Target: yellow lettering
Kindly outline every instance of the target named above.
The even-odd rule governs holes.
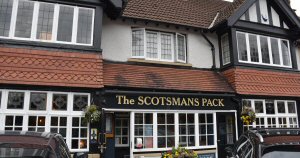
[[[186,102],[185,98],[182,98],[182,100],[181,105],[184,106],[188,106],[187,102]]]
[[[165,105],[165,103],[166,97],[160,97],[161,101],[161,105]]]
[[[207,102],[207,99],[206,98],[202,98],[202,106],[206,106]]]
[[[167,97],[167,104],[165,104],[169,106],[172,105],[172,101],[171,97]]]
[[[153,105],[158,105],[159,103],[159,98],[157,97],[152,97],[151,102]]]
[[[196,98],[194,100],[195,104],[193,105],[198,106],[200,105],[199,100],[200,99]]]
[[[194,98],[188,98],[188,103],[189,107],[191,104],[193,107],[194,103]]]
[[[222,107],[226,106],[224,104],[224,99],[219,99],[219,106],[224,106]]]
[[[144,101],[145,105],[150,105],[151,103],[151,97],[145,97]],[[147,101],[148,100],[150,101]]]
[[[118,104],[122,104],[122,98],[125,96],[117,95],[116,97],[118,100]]]
[[[172,105],[177,106],[177,105],[180,106],[180,98],[172,98]]]
[[[144,101],[143,96],[139,96],[138,99],[138,105],[143,105],[144,103]]]
[[[219,106],[219,105],[218,102],[219,104],[218,99],[213,99],[213,106]]]

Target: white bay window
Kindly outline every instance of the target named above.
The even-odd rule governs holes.
[[[241,32],[237,32],[237,41],[238,51],[239,61],[245,63],[276,66],[283,67],[287,67],[291,68],[292,67],[290,51],[289,42],[288,40],[277,38],[253,34]]]
[[[25,0],[0,0],[0,38],[4,38],[20,40],[25,40],[45,42],[60,43],[66,44],[85,45],[91,46],[93,41],[94,9],[65,5]]]
[[[296,103],[295,101],[285,100],[279,100],[259,99],[245,99],[247,100],[243,100],[243,106],[247,106],[252,108],[255,110],[256,116],[256,121],[249,127],[258,128],[297,128],[298,126],[298,119]]]
[[[79,151],[88,151],[89,147],[89,139],[88,125],[83,120],[83,116],[82,109],[89,105],[90,95],[91,94],[83,93],[49,92],[43,91],[33,91],[11,90],[0,90],[0,101],[1,105],[0,110],[0,120],[4,120],[4,124],[0,124],[0,130],[30,131],[58,133],[62,135],[72,152]]]
[[[176,33],[168,33],[156,31],[152,31],[143,29],[132,29],[132,57],[135,58],[140,58],[148,60],[152,60],[172,62],[181,62],[186,63],[186,38],[184,35]]]

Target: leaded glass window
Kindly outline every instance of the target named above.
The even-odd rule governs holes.
[[[41,3],[40,6],[39,11],[38,22],[37,29],[37,33],[36,38],[42,40],[51,40],[52,38],[53,21],[54,15],[54,4],[46,3]]]
[[[0,36],[8,37],[9,35],[10,28],[11,22],[12,8],[13,4],[13,0],[0,0]]]
[[[67,110],[67,95],[65,94],[53,94],[52,109],[55,110]]]
[[[79,8],[78,21],[77,38],[77,43],[80,43],[87,44],[91,43],[92,39],[92,34],[93,14],[93,10],[89,9]]]
[[[74,111],[82,111],[88,104],[88,96],[86,95],[74,95],[73,108]]]
[[[24,107],[24,92],[9,92],[8,97],[7,109],[23,109]]]
[[[46,93],[42,93],[32,92],[30,95],[30,108],[28,109],[33,110],[46,110],[46,109],[47,94]]]
[[[28,38],[30,38],[31,34],[32,23],[33,13],[34,3],[30,1],[27,1],[19,0],[17,17],[16,22],[15,37]]]
[[[73,7],[65,6],[60,6],[59,15],[58,27],[57,38],[58,41],[62,41],[71,42],[72,38],[73,19],[74,9]]]
[[[238,50],[239,54],[239,60],[243,61],[247,61],[248,60],[247,49],[246,34],[242,33],[237,33]]]
[[[158,33],[156,32],[151,32],[147,31],[146,33],[147,49],[146,54],[146,58],[155,59],[159,58],[158,57]]]

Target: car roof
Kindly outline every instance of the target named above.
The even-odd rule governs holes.
[[[54,143],[55,139],[52,138],[56,137],[61,135],[47,132],[39,132],[19,131],[0,131],[0,142],[1,144],[5,143],[14,144],[19,144],[20,147],[26,147],[39,148],[43,148],[49,146],[54,147],[55,144]]]
[[[250,130],[246,133],[250,134],[250,133],[254,135],[258,138],[259,143],[266,145],[278,145],[291,144],[289,145],[296,144],[300,145],[300,129],[298,128],[280,128],[282,129],[276,128],[261,128],[263,129]]]

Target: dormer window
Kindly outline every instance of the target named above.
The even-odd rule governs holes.
[[[186,36],[178,33],[169,33],[149,30],[143,29],[137,28],[139,29],[132,29],[132,57],[135,58],[141,58],[147,60],[151,60],[171,62],[179,62],[186,63]]]
[[[19,40],[26,40],[44,42],[60,43],[65,44],[86,45],[91,46],[93,42],[93,33],[94,13],[94,9],[65,5],[33,1],[23,0],[2,0],[0,4],[0,15],[4,18],[0,18],[0,38],[14,39]]]
[[[284,67],[292,68],[292,65],[290,52],[289,41],[287,40],[278,38],[259,35],[241,32],[237,32],[237,42],[238,50],[239,62],[246,63],[265,65]]]

